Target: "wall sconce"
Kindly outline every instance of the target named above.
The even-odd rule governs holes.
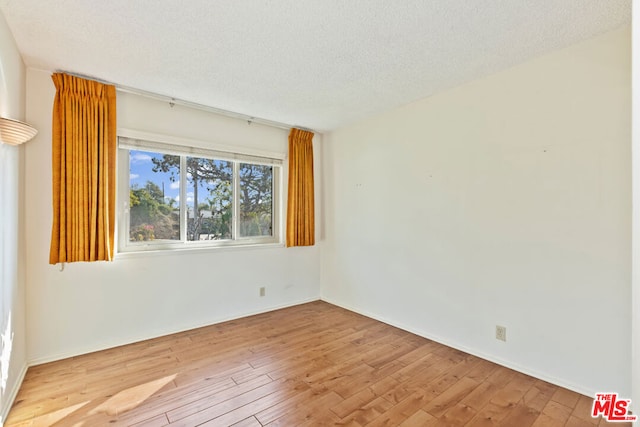
[[[38,132],[35,128],[28,124],[17,120],[1,117],[0,118],[0,143],[5,143],[11,145],[20,145],[32,139]]]

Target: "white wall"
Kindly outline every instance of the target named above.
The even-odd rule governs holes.
[[[629,397],[631,361],[631,293],[630,30],[618,30],[325,135],[324,141],[326,238],[322,252],[322,298],[436,340],[587,394],[611,389]],[[494,334],[496,324],[507,326],[507,343],[495,340]]]
[[[3,423],[26,370],[25,304],[24,299],[24,246],[20,243],[24,224],[20,220],[23,210],[21,194],[22,194],[22,148],[0,144],[0,334],[2,338],[0,345],[0,426]],[[0,116],[24,120],[25,104],[25,69],[11,33],[3,16],[0,12]]]
[[[633,287],[632,310],[633,315],[632,328],[633,357],[632,362],[632,402],[635,414],[640,412],[640,45],[638,41],[640,37],[640,5],[637,1],[633,3],[632,26],[633,35],[632,52],[633,62],[632,66],[633,126],[632,158],[633,180],[633,275],[632,285]]]
[[[319,298],[319,248],[237,248],[192,252],[134,255],[120,253],[112,263],[83,263],[67,264],[63,272],[48,263],[51,220],[50,178],[51,174],[51,108],[55,91],[49,73],[30,69],[27,73],[27,118],[41,130],[39,136],[26,147],[27,277],[28,353],[30,362],[37,363],[210,324],[224,320]],[[118,93],[118,127],[237,146],[286,153],[288,131],[259,125],[178,106],[172,108],[166,103],[129,94]],[[259,297],[260,286],[266,286],[266,297]],[[314,138],[316,148],[320,149],[321,137]]]

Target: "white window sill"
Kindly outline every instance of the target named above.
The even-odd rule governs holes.
[[[131,248],[124,251],[118,251],[115,255],[114,260],[134,258],[183,255],[190,255],[204,253],[212,253],[219,252],[264,249],[269,249],[284,248],[285,244],[281,242],[275,243],[257,243],[239,244],[215,246],[197,246],[193,247],[153,249],[150,248],[138,250]]]

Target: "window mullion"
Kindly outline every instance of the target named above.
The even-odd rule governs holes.
[[[186,156],[182,155],[180,157],[180,204],[179,202],[180,210],[180,239],[182,243],[186,243],[187,239],[187,231],[188,213],[186,201],[187,201],[187,160]]]
[[[281,210],[280,199],[280,180],[281,168],[273,166],[272,169],[272,213],[272,229],[271,236],[274,237],[279,236],[280,230],[280,216],[279,214]]]
[[[233,173],[232,184],[233,188],[232,201],[233,199],[232,206],[232,240],[238,240],[239,236],[239,174],[239,162],[235,161],[233,163]]]

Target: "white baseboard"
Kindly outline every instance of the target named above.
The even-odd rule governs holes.
[[[580,386],[570,383],[566,381],[519,365],[496,357],[451,341],[439,336],[432,335],[416,329],[388,319],[382,316],[344,304],[333,301],[329,298],[321,297],[321,300],[331,304],[376,320],[422,337],[439,343],[500,365],[547,382],[573,391],[591,398],[593,398],[597,391],[587,390]]]
[[[25,363],[22,368],[14,385],[10,391],[8,398],[2,408],[0,408],[0,427],[3,427],[6,419],[12,406],[24,380],[29,364]]]
[[[245,317],[251,316],[298,305],[320,300],[319,296],[304,299],[267,307],[255,311],[243,312],[227,317],[216,319],[199,324],[195,324],[173,330],[167,330],[159,331],[150,335],[140,336],[121,341],[113,341],[105,342],[95,345],[77,348],[61,353],[33,358],[28,361],[28,366],[34,366],[94,352],[108,349],[164,336],[213,325]]]

